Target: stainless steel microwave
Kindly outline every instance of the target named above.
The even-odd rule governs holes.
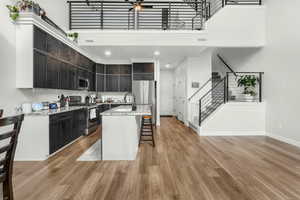
[[[89,80],[85,78],[79,77],[78,80],[78,89],[83,90],[88,90],[89,88]]]

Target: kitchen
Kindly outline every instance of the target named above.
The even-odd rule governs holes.
[[[68,146],[84,136],[95,133],[103,125],[102,118],[107,118],[100,114],[106,112],[119,106],[127,105],[126,113],[132,111],[131,107],[139,109],[139,104],[148,104],[152,106],[152,110],[147,109],[147,115],[156,115],[156,104],[157,98],[156,94],[155,73],[155,61],[134,61],[131,63],[123,63],[117,62],[115,65],[112,60],[108,64],[95,60],[74,42],[71,41],[54,28],[46,23],[37,18],[30,23],[24,23],[20,20],[18,24],[16,46],[28,49],[26,53],[17,51],[16,87],[25,93],[31,92],[34,97],[36,93],[43,93],[44,95],[39,96],[37,101],[26,101],[22,105],[16,106],[16,113],[25,113],[25,119],[23,123],[15,158],[17,160],[45,160]],[[157,123],[154,119],[152,123]],[[98,158],[102,160],[102,155]],[[51,95],[47,95],[48,91]]]

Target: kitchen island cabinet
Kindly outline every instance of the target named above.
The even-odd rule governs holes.
[[[137,110],[132,112],[132,106],[126,106],[122,105],[111,109],[102,113],[102,156],[103,160],[135,160],[137,155],[138,149],[139,138],[141,121],[141,117],[147,115],[151,115],[151,107],[148,105],[137,105]]]

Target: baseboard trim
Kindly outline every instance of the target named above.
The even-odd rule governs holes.
[[[267,133],[267,136],[276,140],[292,145],[300,148],[300,141],[297,141],[292,139],[277,135],[269,133]]]
[[[200,127],[199,134],[201,136],[266,136],[266,132],[264,131],[249,131],[245,130],[233,131],[203,131]]]

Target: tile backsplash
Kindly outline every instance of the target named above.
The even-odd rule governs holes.
[[[84,97],[91,94],[95,94],[95,92],[81,91],[62,90],[48,89],[23,89],[22,92],[28,97],[29,101],[25,102],[21,102],[24,103],[43,102],[44,101],[54,102],[58,100],[58,96],[59,96],[62,94],[64,94],[64,96],[82,96],[82,99],[86,98]]]

